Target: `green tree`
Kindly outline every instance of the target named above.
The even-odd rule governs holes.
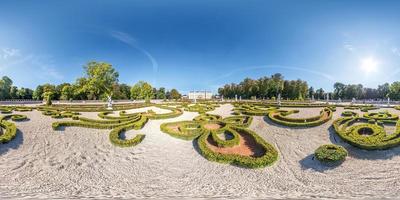
[[[9,77],[5,76],[4,75],[0,81],[0,99],[7,99],[11,98],[10,93],[10,92],[13,82]]]
[[[181,94],[177,91],[179,90],[173,89],[170,91],[170,97],[175,100],[177,100],[181,98]]]
[[[12,86],[10,90],[9,95],[11,99],[19,99],[20,97],[18,93],[19,90],[18,89],[16,86]]]
[[[38,85],[33,93],[33,99],[38,100],[42,100],[43,98],[43,86],[39,85]]]
[[[400,83],[398,80],[397,82],[393,82],[390,86],[389,97],[394,100],[400,100]]]
[[[166,97],[165,88],[164,87],[160,87],[157,91],[156,94],[156,98],[159,99],[165,99]]]
[[[70,85],[64,85],[64,86],[61,90],[61,94],[60,99],[63,100],[69,100],[73,99],[74,91],[73,92],[73,87]]]
[[[90,62],[84,67],[86,74],[86,83],[83,87],[83,90],[86,91],[91,99],[98,99],[104,94],[107,96],[112,96],[113,88],[113,84],[118,83],[118,79],[119,75],[116,71],[111,64],[103,62]]]
[[[148,102],[154,97],[153,88],[149,83],[142,81],[140,81],[134,85],[131,89],[131,98],[136,100],[141,99],[145,99],[147,103]]]

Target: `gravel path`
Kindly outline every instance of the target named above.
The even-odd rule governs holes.
[[[16,123],[20,131],[12,142],[0,145],[0,199],[9,198],[87,198],[144,198],[148,197],[163,198],[271,198],[358,198],[398,198],[400,194],[400,179],[398,175],[400,168],[400,148],[383,151],[368,151],[358,150],[342,142],[330,129],[332,120],[323,125],[312,128],[287,128],[275,124],[264,117],[255,117],[250,128],[276,147],[279,152],[279,160],[275,165],[261,169],[248,169],[206,161],[197,151],[192,141],[179,140],[161,132],[159,128],[161,123],[193,119],[198,113],[186,112],[180,117],[164,120],[150,120],[141,131],[128,131],[128,135],[143,133],[147,136],[140,144],[132,148],[120,148],[112,146],[108,137],[109,130],[102,130],[73,127],[68,127],[63,131],[53,131],[50,124],[56,120],[34,111],[23,113],[29,116],[30,121]],[[337,143],[345,146],[350,152],[348,159],[340,166],[333,168],[323,166],[313,159],[313,152],[320,144]],[[219,114],[225,117],[231,114],[232,105],[224,105],[209,113]],[[298,109],[306,116],[313,116],[322,109]],[[333,117],[338,118],[343,109],[339,107]],[[398,110],[388,109],[392,113],[400,114]],[[97,113],[92,113],[87,115],[95,117]]]

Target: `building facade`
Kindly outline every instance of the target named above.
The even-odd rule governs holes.
[[[212,99],[212,92],[208,91],[190,91],[188,95],[188,98],[191,99]]]

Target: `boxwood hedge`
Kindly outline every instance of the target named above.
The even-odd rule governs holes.
[[[164,132],[174,137],[186,140],[192,140],[197,138],[197,143],[201,153],[206,159],[222,163],[226,163],[251,168],[265,167],[273,164],[278,158],[278,154],[276,149],[255,133],[245,128],[251,124],[252,117],[246,116],[236,116],[223,119],[218,117],[216,121],[213,116],[211,121],[210,118],[203,115],[196,118],[192,121],[186,121],[163,123],[160,128]],[[226,154],[213,151],[208,145],[208,140],[215,144],[217,148],[231,148],[240,145],[240,134],[253,138],[257,145],[260,145],[263,151],[262,155],[252,156],[247,156],[236,154]],[[207,124],[214,124],[212,123],[222,124],[221,128],[214,130],[209,130],[204,127]],[[225,134],[225,138],[220,137],[221,134]]]
[[[400,120],[394,120],[389,117],[385,119],[379,116],[377,120],[376,119],[361,117],[343,117],[334,121],[333,126],[335,131],[343,140],[352,145],[362,149],[371,150],[386,149],[394,147],[399,146],[400,142]],[[392,124],[396,125],[396,129],[394,133],[388,134],[383,127],[386,125],[384,124]]]
[[[279,110],[272,112],[271,111],[268,115],[269,119],[274,122],[285,126],[296,127],[309,127],[318,126],[322,124],[323,124],[331,119],[333,114],[332,110],[328,108],[324,108],[320,113],[319,115],[313,117],[305,118],[293,118],[287,117],[291,114],[300,112],[297,110],[293,110],[289,111],[283,110]]]
[[[334,164],[338,163],[343,162],[348,154],[347,150],[341,146],[332,144],[325,144],[327,145],[323,145],[316,149],[315,154],[316,159],[323,163],[328,164]]]

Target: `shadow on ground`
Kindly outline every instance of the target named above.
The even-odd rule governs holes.
[[[18,149],[19,147],[23,142],[23,135],[21,131],[17,129],[16,137],[9,142],[8,143],[0,144],[0,155],[2,155],[6,153],[11,149]]]
[[[299,161],[300,164],[303,171],[304,170],[311,169],[315,171],[322,172],[326,171],[331,170],[341,165],[341,163],[331,164],[327,165],[320,162],[315,158],[314,154],[311,154]]]

